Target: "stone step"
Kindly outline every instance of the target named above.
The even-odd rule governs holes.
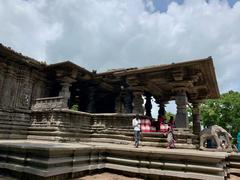
[[[28,127],[28,130],[31,131],[57,131],[60,129],[57,127],[37,127],[33,126],[35,127]]]
[[[238,168],[230,168],[230,174],[233,174],[239,176],[239,180],[240,178],[240,169]],[[237,179],[236,178],[236,180],[237,180]]]
[[[58,141],[62,138],[55,136],[41,136],[33,135],[29,135],[28,134],[27,139],[34,140],[38,140],[53,141]]]
[[[83,137],[88,136],[89,138],[90,134],[78,132],[78,133],[65,132],[57,131],[52,132],[46,131],[28,131],[28,135],[32,135],[47,136],[57,136],[66,137],[64,136],[69,137],[77,137],[75,136]]]
[[[101,137],[97,138],[96,137],[91,139],[91,142],[98,142],[105,143],[122,144],[132,144],[132,146],[134,146],[134,142],[132,138],[132,141],[131,139],[127,140],[121,139],[105,138]],[[168,144],[167,142],[152,142],[140,141],[140,146],[156,147],[160,147],[165,148],[169,145]],[[192,144],[179,143],[175,143],[175,147],[178,149],[197,149],[197,146]]]
[[[133,130],[125,131],[118,130],[112,131],[113,130],[103,129],[105,130],[98,131],[96,131],[100,133],[103,132],[106,134],[118,134],[131,135],[133,134]],[[177,133],[175,134],[174,132],[174,136],[175,135],[177,139],[191,139],[198,140],[198,137],[196,135],[190,134],[181,134]],[[155,132],[141,132],[144,136],[145,137],[162,137],[166,136],[165,133]]]
[[[229,162],[228,165],[228,166],[230,169],[230,173],[235,175],[240,176],[240,153],[233,152],[228,154],[228,158],[227,158]]]
[[[10,129],[12,130],[6,129],[0,129],[0,134],[20,134],[25,135],[23,134],[28,134],[28,131],[26,130],[20,130]]]
[[[22,125],[23,123],[25,125],[26,124],[30,125],[30,121],[28,120],[24,121],[16,119],[0,119],[0,123],[3,124],[9,124],[13,123]]]
[[[0,133],[0,139],[5,139],[3,140],[10,139],[26,139],[27,138],[27,134],[21,134],[17,133],[19,134],[9,133],[10,134],[4,133],[5,134]]]
[[[186,172],[174,170],[164,170],[160,169],[148,168],[144,167],[140,169],[136,167],[131,167],[124,165],[115,164],[111,163],[106,163],[105,166],[105,168],[110,169],[112,169],[120,171],[134,173],[138,174],[142,173],[143,174],[150,175],[150,177],[156,177],[153,179],[157,179],[161,175],[164,180],[164,177],[166,177],[174,179],[174,177],[178,179],[179,178],[206,180],[224,180],[224,177],[217,175],[215,175],[203,173]]]
[[[150,133],[152,134],[146,133],[141,133],[141,137],[143,141],[157,142],[166,141],[167,136],[162,133]],[[102,136],[111,137],[115,136],[116,137],[124,137],[124,136],[133,138],[134,135],[133,132],[124,132],[124,133],[115,131],[117,132],[110,131],[110,132],[106,130],[107,131],[102,131],[95,134],[98,134]],[[198,140],[193,140],[193,142],[190,141],[191,139],[190,140],[189,138],[190,143],[188,141],[188,139],[182,139],[182,136],[179,136],[176,138],[177,142],[185,143],[192,144],[198,144]],[[154,136],[149,136],[152,135]]]
[[[28,126],[23,126],[9,125],[3,124],[5,125],[1,124],[3,125],[0,125],[0,129],[4,129],[7,130],[5,129],[12,130],[12,129],[15,130],[27,130]]]

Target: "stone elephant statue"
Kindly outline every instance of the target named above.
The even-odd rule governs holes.
[[[200,132],[200,149],[203,150],[209,150],[226,151],[232,151],[231,142],[232,137],[226,130],[221,127],[217,125],[213,125],[208,128],[205,129]],[[208,140],[210,140],[215,145],[212,147],[206,147],[207,141]]]

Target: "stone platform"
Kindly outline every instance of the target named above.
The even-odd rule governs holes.
[[[222,152],[208,152],[186,149],[169,149],[145,146],[141,146],[138,148],[134,148],[133,145],[127,145],[104,143],[91,142],[87,143],[62,143],[45,141],[29,140],[0,140],[0,167],[1,171],[16,177],[20,179],[66,179],[78,177],[86,174],[90,174],[99,171],[111,171],[122,172],[123,174],[130,173],[145,178],[158,179],[162,177],[166,178],[183,179],[224,179],[228,176],[227,161],[228,153]]]

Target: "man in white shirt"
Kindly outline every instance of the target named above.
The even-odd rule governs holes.
[[[135,147],[138,148],[140,139],[140,127],[141,121],[139,117],[139,115],[135,115],[137,116],[132,120],[132,125],[134,129],[134,133],[135,143]]]

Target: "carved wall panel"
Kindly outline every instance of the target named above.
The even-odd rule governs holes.
[[[33,105],[34,104],[36,99],[39,98],[45,97],[44,94],[45,96],[45,91],[44,89],[46,86],[42,80],[35,80],[34,82],[33,80],[32,87],[31,101],[31,105]]]
[[[0,101],[0,109],[2,107],[2,103],[3,91],[4,78],[4,74],[3,71],[0,71],[0,98],[1,96]],[[0,68],[0,70],[1,70],[1,69]]]
[[[32,83],[31,83],[28,81],[24,81],[19,84],[20,89],[19,87],[19,90],[18,95],[17,108],[24,109],[29,109],[30,105],[30,101],[32,90]]]
[[[8,69],[5,79],[3,83],[4,85],[2,89],[2,98],[1,96],[2,102],[1,102],[3,109],[12,109],[14,105],[14,101],[17,93],[17,82],[16,75],[14,69]]]

